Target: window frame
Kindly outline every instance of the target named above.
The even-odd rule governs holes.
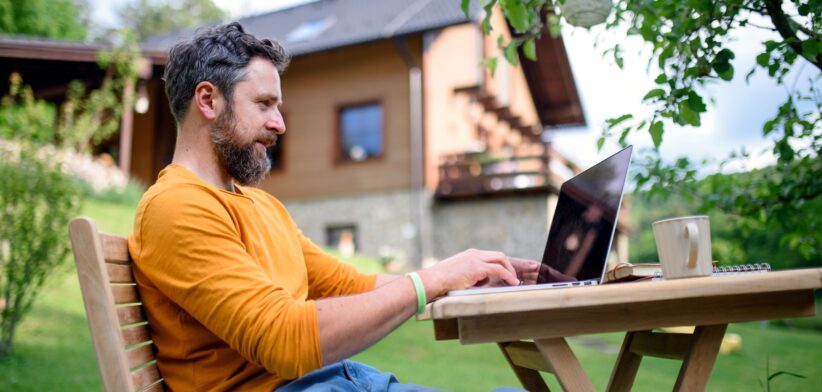
[[[334,158],[334,165],[337,166],[353,164],[365,164],[371,162],[380,162],[384,160],[387,154],[386,150],[388,134],[386,129],[387,119],[387,111],[383,99],[379,98],[339,103],[336,106],[335,127],[334,142],[332,147],[334,151],[332,155]],[[341,121],[343,111],[350,108],[355,107],[369,106],[370,105],[378,105],[382,110],[382,122],[380,125],[382,134],[381,153],[377,155],[370,156],[360,161],[351,159],[344,155],[342,150],[343,130]]]

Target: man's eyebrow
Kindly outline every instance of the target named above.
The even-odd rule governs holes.
[[[280,101],[280,97],[278,95],[272,94],[259,94],[256,98],[257,100],[274,101],[278,102]]]

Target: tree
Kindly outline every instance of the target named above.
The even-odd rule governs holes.
[[[208,23],[220,21],[226,17],[226,12],[215,5],[213,0],[133,0],[118,8],[118,14],[123,22],[124,26],[131,29],[137,33],[140,39],[180,29],[195,27]]]
[[[88,21],[85,16],[87,12],[87,5],[81,0],[0,0],[0,33],[63,39],[81,41],[86,38]]]
[[[657,195],[678,194],[700,200],[700,210],[720,209],[745,221],[763,224],[780,232],[780,243],[809,257],[822,256],[822,243],[819,235],[822,219],[818,214],[807,215],[799,227],[791,226],[794,217],[802,216],[808,203],[818,204],[822,193],[822,117],[822,95],[817,86],[822,77],[822,0],[616,0],[605,27],[608,32],[619,32],[626,27],[627,34],[641,37],[651,49],[652,61],[648,69],[656,73],[656,87],[647,92],[642,101],[653,109],[649,116],[640,118],[630,114],[607,120],[598,143],[600,149],[606,139],[616,137],[622,145],[631,133],[648,132],[657,151],[643,158],[635,177],[638,189],[646,189]],[[730,81],[735,75],[734,61],[737,55],[728,47],[733,31],[750,26],[774,31],[779,38],[763,42],[762,50],[756,57],[756,66],[747,73],[746,80],[754,73],[764,71],[787,91],[787,98],[775,111],[775,115],[762,126],[762,135],[773,142],[772,150],[778,161],[774,166],[742,176],[721,176],[696,184],[698,163],[682,156],[669,164],[657,153],[666,129],[673,126],[698,127],[703,113],[707,111],[704,86],[712,82]],[[516,63],[518,50],[527,58],[535,60],[534,42],[547,29],[555,32],[568,27],[562,20],[564,6],[575,0],[480,0],[486,14],[482,22],[484,33],[491,34],[490,12],[498,3],[513,30],[513,40],[498,40],[507,61]],[[817,69],[807,90],[798,89],[785,81],[787,73],[804,62]],[[604,50],[621,68],[623,53],[618,43]],[[466,16],[470,9],[470,0],[461,0]],[[744,151],[730,156],[726,161],[744,155]],[[769,25],[758,26],[760,19]]]

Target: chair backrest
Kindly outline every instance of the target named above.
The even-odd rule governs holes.
[[[96,353],[103,386],[106,391],[161,391],[165,388],[156,364],[154,347],[133,274],[126,238],[98,232],[93,219],[82,217],[70,221],[69,232],[91,335]]]

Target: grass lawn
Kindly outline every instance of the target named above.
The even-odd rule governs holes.
[[[12,356],[0,362],[0,391],[72,391],[101,389],[94,352],[91,344],[79,287],[72,263],[66,263],[64,268],[49,279],[29,315],[20,326]],[[515,378],[495,345],[461,345],[456,341],[434,342],[431,323],[411,320],[380,342],[354,359],[396,374],[400,380],[452,391],[486,391],[502,385],[518,386]],[[822,333],[771,327],[764,330],[758,322],[730,325],[728,333],[738,333],[742,338],[742,351],[718,357],[708,388],[715,391],[761,391],[759,382],[766,378],[766,356],[770,362],[770,373],[782,370],[805,375],[805,380],[782,375],[773,380],[771,386],[774,391],[822,391],[822,375],[819,370],[822,359]],[[571,339],[571,345],[598,390],[604,390],[622,338],[622,334],[604,334]],[[680,362],[659,359],[644,359],[633,390],[642,391],[671,390]],[[94,217],[100,230],[121,234],[130,232],[134,207],[98,202],[86,206],[84,214]],[[376,265],[367,259],[354,259],[353,263],[373,271]],[[556,390],[560,390],[553,377],[548,376],[549,385]]]

